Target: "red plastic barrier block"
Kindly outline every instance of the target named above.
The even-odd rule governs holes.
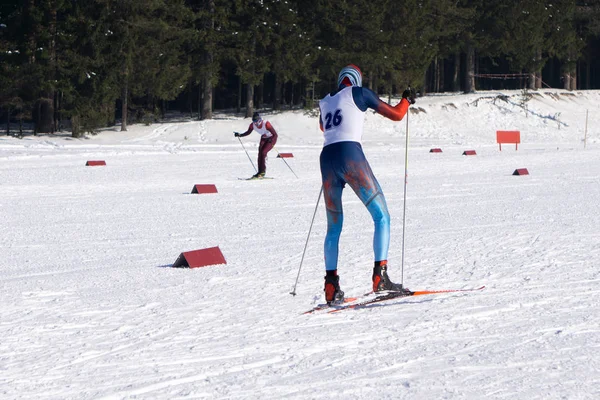
[[[103,160],[90,160],[86,162],[86,166],[105,166],[106,164],[107,163]]]
[[[294,158],[293,153],[278,153],[277,159],[278,158]]]
[[[193,188],[191,194],[197,193],[199,194],[204,193],[217,193],[217,189],[215,185],[213,184],[195,184]]]
[[[520,168],[515,170],[512,175],[529,175],[529,173],[527,169],[525,168]]]
[[[208,248],[181,253],[175,262],[171,267],[182,268],[196,268],[220,264],[227,264],[225,259],[219,247]]]
[[[440,148],[433,148],[428,152],[433,153],[441,153],[442,151],[442,149]]]
[[[463,152],[463,155],[476,155],[476,151],[474,150],[467,150]]]

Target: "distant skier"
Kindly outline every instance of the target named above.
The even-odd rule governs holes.
[[[266,158],[268,153],[275,145],[279,136],[270,122],[262,119],[259,113],[255,112],[252,118],[252,122],[249,126],[247,131],[243,133],[234,132],[234,137],[244,137],[249,135],[254,129],[261,137],[258,153],[258,172],[250,179],[260,179],[264,178],[266,171]]]
[[[390,238],[390,218],[384,194],[366,159],[361,146],[365,112],[369,108],[394,121],[401,121],[406,114],[410,105],[415,103],[415,97],[412,91],[407,89],[403,92],[401,101],[395,107],[381,100],[376,93],[362,86],[362,73],[356,65],[348,65],[341,70],[338,77],[338,90],[329,94],[320,101],[320,127],[323,132],[325,141],[320,157],[320,164],[327,219],[327,231],[324,244],[324,251],[326,272],[324,289],[327,304],[336,304],[343,301],[344,293],[340,288],[337,270],[339,241],[343,223],[342,192],[346,183],[350,186],[371,214],[375,225],[373,242],[374,256],[374,265],[372,279],[373,291],[405,291],[401,284],[393,283],[387,275],[387,261]]]

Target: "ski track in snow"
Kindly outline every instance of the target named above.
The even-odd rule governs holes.
[[[587,147],[583,149],[582,109],[599,110],[600,92],[578,92],[576,100],[559,92],[556,96],[543,93],[529,103],[530,116],[514,105],[520,92],[512,92],[511,103],[492,103],[496,93],[425,97],[417,103],[425,112],[410,115],[409,167],[407,185],[404,283],[412,290],[487,287],[481,292],[440,294],[399,299],[339,313],[300,314],[323,301],[323,243],[326,227],[324,205],[319,205],[294,298],[289,295],[296,278],[320,186],[319,165],[320,140],[315,118],[298,111],[266,115],[280,133],[278,151],[293,151],[295,157],[287,160],[299,179],[274,155],[268,160],[268,174],[276,179],[244,182],[236,178],[253,175],[252,165],[232,132],[247,128],[247,119],[223,116],[211,121],[131,126],[128,132],[108,131],[82,141],[50,136],[21,139],[0,137],[0,250],[0,397],[8,399],[127,399],[131,398],[316,399],[444,399],[600,399],[600,213],[600,147],[597,115],[590,120]],[[369,112],[366,116],[364,150],[385,192],[392,219],[389,275],[401,280],[405,121],[395,124]],[[342,289],[351,297],[369,291],[372,260],[372,220],[349,188],[344,193],[344,221],[339,264]],[[228,264],[191,270],[169,268],[180,252],[219,245]],[[518,152],[508,144],[499,153],[494,130],[514,127],[523,130]],[[216,183],[218,194],[191,195],[192,186],[201,183]],[[256,163],[257,135],[244,138],[246,149]],[[106,167],[84,167],[88,159],[106,159]],[[527,168],[531,175],[513,176],[515,168]],[[562,126],[541,117],[559,114]],[[464,149],[477,149],[477,156],[461,156]],[[428,153],[431,147],[443,147],[443,154]]]

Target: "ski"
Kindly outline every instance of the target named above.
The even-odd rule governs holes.
[[[335,308],[355,301],[359,299],[359,297],[350,297],[348,298],[344,298],[342,304],[337,305],[333,305],[331,306],[325,303],[326,304],[320,304],[311,309],[304,312],[301,314],[308,314],[316,312],[322,310],[331,308],[335,309]]]
[[[373,304],[399,298],[419,296],[422,295],[439,294],[463,292],[469,292],[482,290],[486,286],[482,286],[478,288],[464,289],[431,290],[425,290],[406,293],[407,292],[392,292],[381,295],[374,298],[347,305],[343,304],[335,309],[328,311],[328,313],[333,313],[345,310],[354,309],[362,307],[366,307]]]
[[[250,177],[251,178],[240,178],[239,176],[238,180],[248,180],[246,181],[255,180],[260,180],[271,179],[275,179],[272,177],[254,178]]]

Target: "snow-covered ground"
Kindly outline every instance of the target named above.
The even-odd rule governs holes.
[[[289,294],[294,285],[320,188],[319,157],[322,141],[316,116],[297,111],[263,114],[281,134],[276,150],[295,154],[288,162],[298,179],[272,151],[267,173],[273,180],[242,181],[255,171],[233,131],[244,131],[250,120],[224,114],[205,122],[188,120],[146,126],[134,125],[125,133],[116,128],[82,139],[53,135],[0,138],[0,397],[4,399],[49,399],[198,398],[221,399],[439,399],[443,398],[598,399],[600,390],[600,91],[568,92],[550,89],[542,90],[524,105],[521,91],[445,95],[421,97],[406,120],[395,123],[369,111],[366,116],[364,150],[384,190],[392,216],[390,276],[413,290],[485,287],[484,291],[408,298],[339,313],[301,314],[323,300],[323,242],[326,225],[323,202],[319,205],[294,297]],[[344,195],[345,219],[339,262],[342,289],[349,295],[360,295],[371,288],[373,221],[349,188]],[[195,269],[169,268],[181,252],[219,246],[228,263]],[[495,131],[520,129],[522,144],[497,147]],[[402,274],[405,144],[407,125],[409,130],[404,269]],[[241,139],[255,164],[259,135]],[[195,184],[216,184],[218,194],[189,194]],[[107,167],[85,167],[87,160],[106,160]],[[527,168],[529,175],[512,176],[516,168]],[[476,150],[477,156],[462,156],[464,150]]]

